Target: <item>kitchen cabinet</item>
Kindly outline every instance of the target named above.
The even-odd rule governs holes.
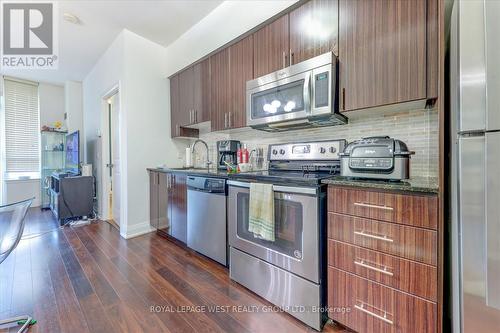
[[[186,128],[185,126],[189,124],[189,116],[191,112],[187,111],[192,109],[193,102],[185,101],[188,99],[193,98],[192,88],[188,88],[193,84],[194,80],[193,71],[186,70],[171,77],[170,78],[170,104],[171,136],[172,138],[181,137],[198,137],[198,129]]]
[[[193,108],[191,118],[191,123],[195,123],[195,124],[208,121],[210,120],[210,62],[208,58],[193,66]]]
[[[427,95],[426,89],[427,83],[426,79],[427,35],[427,1],[360,0],[356,1],[348,0],[339,0],[339,44],[340,108],[341,112],[412,101],[426,99]]]
[[[311,0],[299,7],[289,13],[290,48],[289,59],[289,64],[295,64],[325,53],[331,51],[338,56],[338,26],[339,22],[338,13],[338,0]]]
[[[286,14],[265,26],[253,34],[253,50],[254,78],[259,77],[289,66],[289,55],[290,51],[289,42],[289,16]]]
[[[229,107],[226,124],[226,128],[237,128],[246,126],[246,82],[253,79],[253,36],[251,35],[229,47],[229,84],[228,88],[230,92]]]
[[[360,333],[369,332],[438,332],[439,328],[441,308],[439,276],[442,269],[438,259],[440,258],[438,242],[440,230],[438,223],[438,196],[434,194],[405,192],[337,186],[328,186],[328,238],[327,243],[328,305],[330,309],[350,307],[348,312],[333,311],[329,313],[330,318]]]
[[[181,173],[167,173],[168,199],[168,213],[171,230],[170,235],[175,238],[184,243],[187,243],[187,196],[186,175]]]
[[[160,233],[169,234],[168,206],[168,197],[167,176],[165,173],[149,170],[149,187],[150,221],[150,225]]]
[[[225,48],[210,57],[210,69],[211,73],[210,96],[211,108],[210,106],[211,118],[211,127],[212,131],[225,130],[228,126],[228,116],[230,109],[229,77],[229,48]]]

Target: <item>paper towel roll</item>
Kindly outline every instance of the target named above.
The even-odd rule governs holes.
[[[192,158],[191,147],[190,149],[189,147],[185,149],[185,166],[188,167],[192,167]]]
[[[82,176],[92,176],[92,164],[83,164],[82,167]]]

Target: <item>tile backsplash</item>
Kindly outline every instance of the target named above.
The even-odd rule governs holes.
[[[272,143],[281,143],[299,141],[309,141],[335,139],[345,139],[349,142],[364,137],[386,135],[403,141],[408,145],[409,149],[416,152],[411,159],[411,176],[438,177],[438,113],[436,108],[433,109],[422,109],[399,112],[383,112],[360,114],[350,118],[348,125],[290,131],[278,133],[270,133],[246,128],[234,130],[227,132],[206,132],[200,131],[200,138],[208,143],[210,152],[210,160],[215,162],[217,158],[216,141],[221,140],[234,139],[246,144],[249,150],[256,148],[263,148],[266,158],[268,145]],[[197,149],[197,153],[194,157],[195,166],[201,166],[205,160],[204,151],[201,144]]]

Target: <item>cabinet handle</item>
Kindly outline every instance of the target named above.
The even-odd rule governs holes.
[[[177,124],[177,136],[180,136],[180,125]]]
[[[189,123],[192,123],[192,110],[189,110]]]
[[[376,271],[380,273],[385,274],[389,276],[393,276],[393,273],[389,271],[388,271],[386,266],[382,269],[369,265],[364,262],[366,261],[362,259],[358,261],[356,260],[354,260],[354,264],[368,269],[371,270]]]
[[[390,242],[394,242],[394,240],[390,238],[389,238],[385,235],[381,236],[370,234],[363,231],[354,231],[354,234],[364,237],[370,238],[383,241]]]
[[[229,112],[228,115],[228,120],[229,126],[227,127],[231,127],[232,125],[231,116],[232,112]]]
[[[395,209],[392,207],[388,206],[384,206],[369,204],[365,203],[355,202],[354,204],[355,206],[371,208],[379,209],[384,210],[392,211]]]
[[[342,109],[344,110],[346,109],[345,104],[345,88],[342,88]]]
[[[197,123],[198,123],[198,112],[197,110],[193,110],[194,114],[194,122]]]
[[[383,321],[391,325],[393,325],[393,321],[387,318],[387,312],[383,310],[384,316],[378,315],[370,311],[365,308],[365,303],[361,302],[360,301],[361,305],[359,305],[355,304],[354,307],[359,310],[373,317]]]
[[[294,54],[292,53],[292,49],[289,49],[289,65],[291,66],[293,63],[293,58]]]
[[[192,110],[190,111],[191,117],[191,123],[192,123],[196,122],[194,120],[194,110]]]
[[[224,128],[227,128],[227,113],[224,113]]]
[[[282,58],[283,62],[283,68],[286,68],[286,53],[284,50],[282,54],[283,60]]]

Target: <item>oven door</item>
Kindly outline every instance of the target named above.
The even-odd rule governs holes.
[[[255,237],[253,233],[249,232],[249,183],[229,181],[228,212],[228,222],[229,244],[233,247],[316,283],[319,283],[319,230],[317,189],[309,187],[300,187],[274,186],[275,204],[275,241],[271,242]]]
[[[247,126],[261,125],[306,118],[310,115],[311,109],[310,105],[311,89],[311,71],[307,71],[256,87],[247,91]]]

